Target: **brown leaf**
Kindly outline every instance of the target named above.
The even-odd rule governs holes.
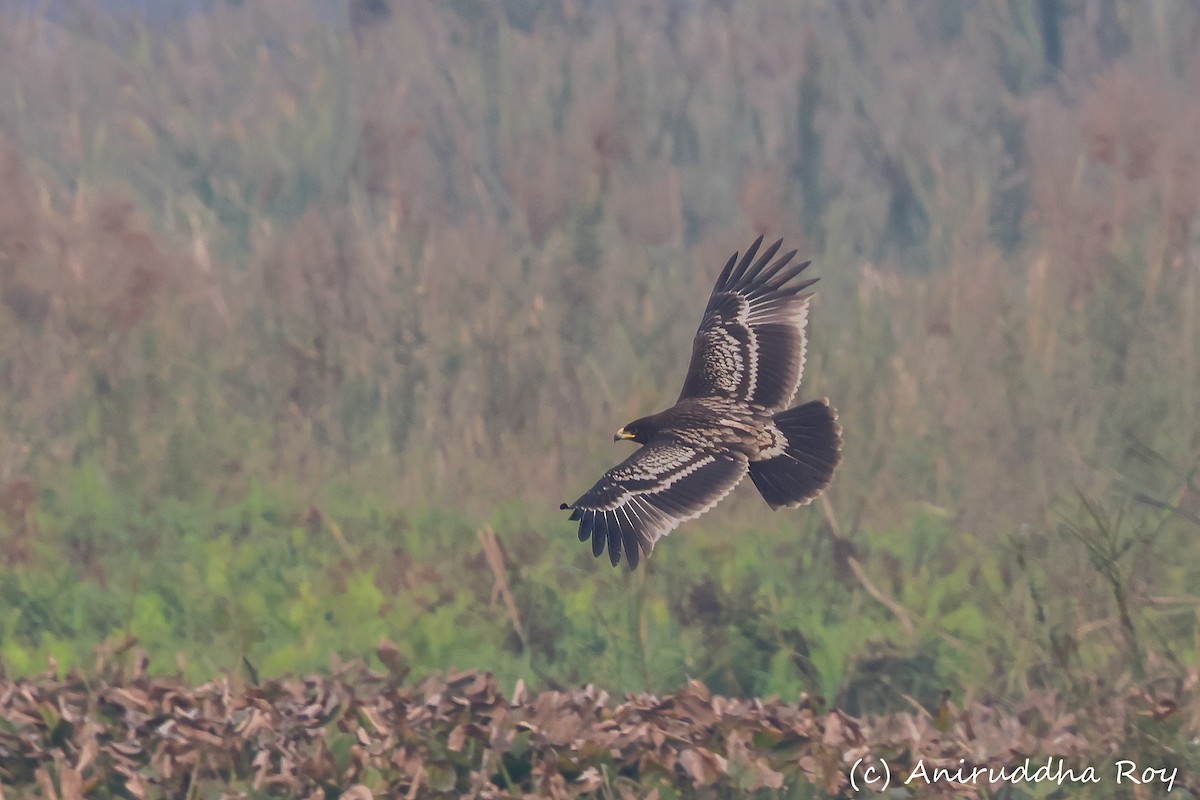
[[[783,784],[783,774],[771,768],[764,759],[759,759],[754,762],[757,768],[759,781],[763,787],[777,790],[782,788]]]
[[[579,736],[582,728],[582,720],[576,712],[565,712],[547,721],[541,732],[550,744],[559,746],[569,744]]]
[[[466,737],[466,726],[463,724],[459,724],[452,729],[447,740],[447,748],[453,752],[460,752],[464,745]]]
[[[376,711],[370,707],[363,705],[358,708],[358,712],[368,723],[377,735],[384,735],[388,733],[388,729],[380,720]]]
[[[62,800],[83,800],[83,782],[80,773],[76,770],[65,764],[61,753],[56,753],[55,758]]]
[[[140,776],[135,773],[131,773],[126,776],[125,786],[127,791],[138,800],[145,800],[147,794],[145,786]]]
[[[394,643],[386,639],[381,639],[376,649],[376,654],[380,661],[388,670],[397,682],[401,681],[408,675],[410,668],[400,648]]]
[[[843,728],[842,721],[839,715],[832,713],[825,718],[824,731],[822,742],[825,747],[833,749],[838,749],[842,747],[844,743]]]
[[[681,750],[679,754],[679,761],[691,777],[695,786],[705,786],[710,784],[727,771],[727,763],[725,759],[704,748],[689,749]]]
[[[98,752],[98,745],[97,741],[94,737],[94,732],[89,732],[93,734],[87,738],[81,750],[80,755],[76,762],[75,769],[81,773],[95,760]]]
[[[41,787],[45,800],[58,800],[58,795],[48,772],[42,768],[38,768],[35,773],[36,779]]]

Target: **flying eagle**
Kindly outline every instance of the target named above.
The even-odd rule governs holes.
[[[623,550],[632,571],[643,554],[648,556],[658,540],[683,522],[712,509],[748,472],[759,492],[772,508],[806,506],[827,486],[840,461],[841,433],[835,412],[824,398],[788,409],[799,384],[805,360],[807,309],[812,293],[801,293],[818,279],[794,281],[811,262],[790,265],[794,250],[771,262],[783,243],[780,239],[754,260],[763,239],[760,235],[740,260],[735,252],[719,276],[694,339],[692,357],[681,393],[674,407],[629,423],[616,432],[614,440],[630,439],[642,445],[630,458],[613,468],[575,502],[559,506],[571,510],[570,520],[579,522],[579,541],[591,538],[593,554],[599,558],[607,544],[612,565],[617,567]]]

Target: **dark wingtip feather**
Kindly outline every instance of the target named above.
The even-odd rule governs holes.
[[[738,284],[753,260],[764,238],[761,234],[747,250],[737,266],[730,275],[727,288]]]
[[[774,278],[771,283],[774,288],[781,288],[794,278],[802,273],[807,267],[811,265],[811,261],[804,261],[789,268]],[[807,280],[805,285],[810,285],[818,279],[816,278]]]
[[[621,555],[621,541],[622,535],[620,529],[609,525],[608,532],[608,543],[610,560],[613,567],[619,566]]]
[[[592,549],[594,557],[599,557],[603,552],[607,536],[606,538],[595,534],[592,538]]]
[[[610,527],[607,514],[601,510],[595,513],[595,520],[593,534],[596,540],[604,541],[608,540]]]
[[[731,273],[736,265],[738,257],[738,253],[734,252],[720,274],[715,285],[716,290],[720,290],[725,288],[729,279]]]
[[[794,251],[776,262],[768,272],[758,277],[753,286],[741,289],[745,295],[752,300],[767,297],[793,297],[818,281],[817,277],[805,280],[795,284],[789,284],[793,279],[804,271],[812,262],[808,261],[787,267],[787,263]],[[783,267],[787,268],[776,274],[777,270]]]
[[[595,524],[596,522],[596,516],[595,512],[590,512],[584,514],[580,523],[579,534],[580,541],[586,541],[591,536],[594,538],[599,538],[596,534]]]
[[[792,250],[780,257],[768,268],[758,276],[758,282],[761,286],[771,284],[772,278],[790,263],[798,251]]]
[[[632,528],[622,531],[622,538],[627,561],[630,571],[635,570],[638,565],[640,557],[639,538],[638,532],[635,529]]]
[[[763,269],[779,250],[783,242],[782,237],[767,248],[754,264],[754,265],[742,274],[738,282],[740,286],[748,286],[753,284]]]
[[[809,287],[818,282],[819,278],[815,277],[790,286],[786,285],[778,287],[774,286],[770,286],[755,290],[750,296],[760,296],[769,293],[777,297],[793,297],[798,295]],[[812,296],[811,293],[805,296]]]

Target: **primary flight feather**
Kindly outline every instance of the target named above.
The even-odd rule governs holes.
[[[561,505],[579,525],[579,541],[592,540],[592,551],[598,558],[607,546],[612,566],[618,565],[623,551],[631,570],[650,552],[660,537],[716,505],[748,472],[757,489],[772,508],[808,505],[828,485],[840,460],[841,435],[836,413],[823,398],[788,409],[799,385],[805,360],[807,309],[812,294],[803,292],[818,279],[796,280],[811,262],[792,263],[796,250],[774,259],[783,241],[777,241],[758,256],[761,235],[740,259],[735,252],[719,276],[694,339],[689,369],[675,406],[621,427],[614,440],[630,439],[643,446],[608,472],[574,503]]]

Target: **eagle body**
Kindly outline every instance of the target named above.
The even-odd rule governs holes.
[[[755,442],[759,439],[763,430],[770,422],[770,414],[760,407],[745,405],[720,397],[705,398],[686,398],[664,411],[637,420],[623,427],[624,436],[618,434],[617,439],[627,438],[644,445],[649,443],[654,437],[665,433],[699,450],[710,449],[726,449],[743,452],[747,457],[753,455]]]
[[[841,433],[835,412],[824,398],[788,409],[800,381],[805,358],[807,310],[811,294],[801,293],[817,279],[794,281],[810,262],[791,265],[795,250],[771,262],[782,242],[776,242],[755,261],[761,236],[740,260],[735,252],[718,278],[694,341],[689,369],[679,398],[673,407],[627,424],[613,438],[634,440],[643,447],[608,472],[574,503],[560,506],[573,511],[569,519],[579,522],[579,540],[591,539],[593,552],[598,558],[607,546],[612,565],[618,565],[623,551],[632,570],[657,541],[683,522],[703,513],[722,499],[747,473],[772,509],[810,504],[828,484],[840,460]]]

